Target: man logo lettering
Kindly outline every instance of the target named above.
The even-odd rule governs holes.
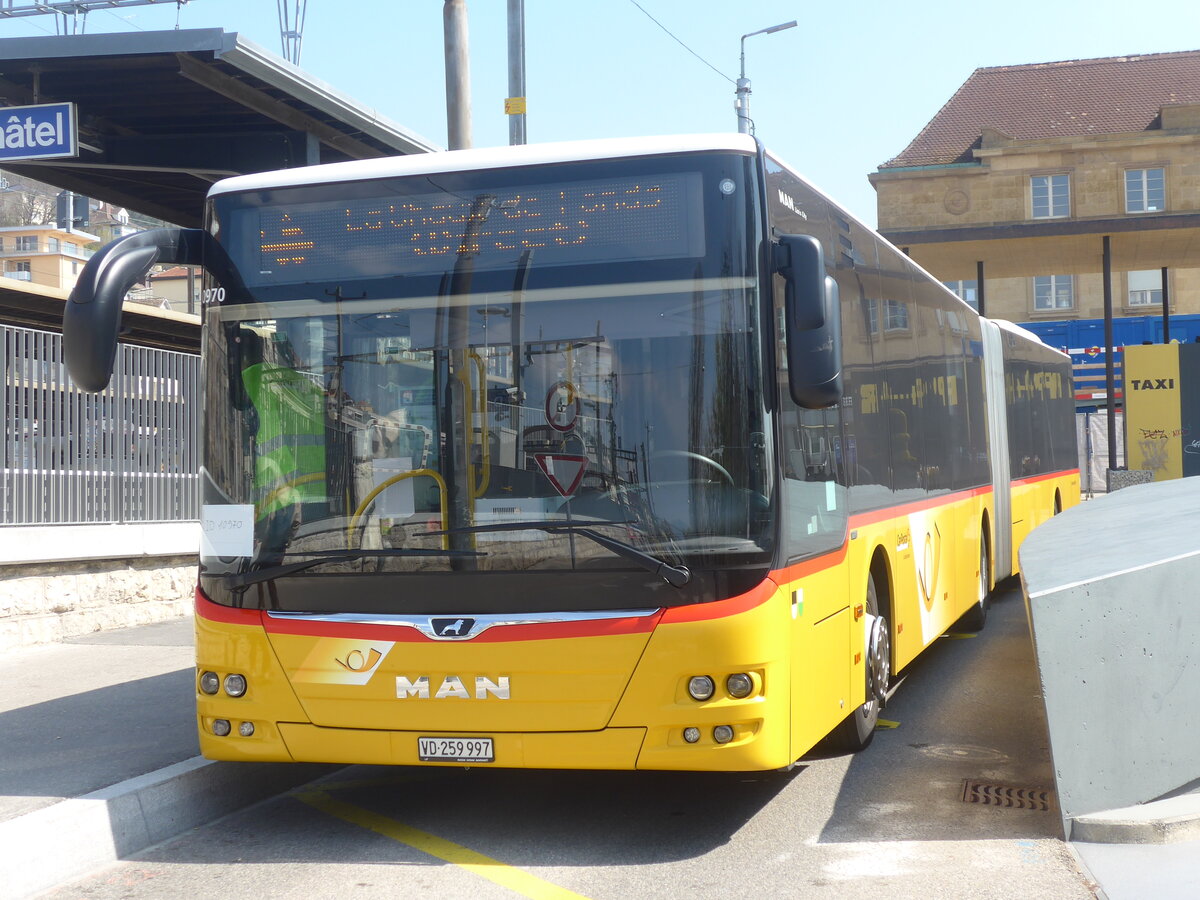
[[[484,676],[477,676],[474,680],[474,699],[481,700],[486,699],[490,696],[503,700],[510,700],[510,676],[504,675],[494,681]],[[429,676],[423,675],[413,679],[403,676],[396,677],[396,693],[397,699],[413,698],[418,699],[429,699],[431,695],[431,684]],[[471,695],[460,676],[450,675],[442,679],[437,691],[432,696],[436,699],[456,698],[463,699],[471,699]]]

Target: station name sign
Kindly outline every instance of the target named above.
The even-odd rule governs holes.
[[[78,124],[75,103],[65,102],[29,106],[0,108],[0,161],[78,156]]]

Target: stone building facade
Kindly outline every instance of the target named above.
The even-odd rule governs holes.
[[[904,151],[869,176],[877,191],[879,230],[976,307],[982,297],[985,314],[1018,322],[1101,318],[1104,313],[1104,250],[1106,236],[1114,315],[1161,315],[1163,268],[1171,312],[1200,314],[1200,55],[1199,51],[977,69]]]

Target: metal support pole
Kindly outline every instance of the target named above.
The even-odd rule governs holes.
[[[1103,237],[1103,280],[1104,326],[1106,361],[1106,408],[1108,433],[1109,470],[1117,469],[1116,399],[1115,392],[1115,357],[1113,331],[1112,264],[1111,255],[1110,236]]]
[[[446,89],[448,150],[463,149],[472,147],[468,46],[468,32],[466,0],[444,0],[443,14],[446,79]]]
[[[526,129],[526,113],[524,108],[526,97],[524,9],[524,0],[508,0],[508,84],[509,100],[520,104],[520,110],[509,112],[509,145],[522,145],[527,142]]]
[[[977,286],[977,310],[980,316],[986,316],[985,305],[984,263],[981,259],[977,264],[977,276],[976,280]]]
[[[752,127],[749,115],[750,80],[743,75],[737,79],[735,95],[735,106],[738,122],[738,132],[744,134],[752,134]],[[742,56],[744,69],[744,38]]]
[[[1161,268],[1161,285],[1163,325],[1163,344],[1170,344],[1170,323],[1168,275],[1168,267],[1165,266]]]
[[[740,42],[740,62],[739,77],[736,82],[735,99],[735,108],[738,119],[738,132],[745,134],[753,134],[753,125],[749,115],[749,96],[751,92],[750,82],[745,73],[745,41],[747,37],[763,34],[771,34],[797,26],[797,21],[794,20],[742,35]]]

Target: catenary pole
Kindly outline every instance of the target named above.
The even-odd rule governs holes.
[[[522,145],[527,142],[525,105],[526,99],[524,4],[524,0],[508,0],[508,102],[506,106],[512,105],[513,109],[506,109],[509,119],[509,145]]]
[[[471,148],[472,144],[471,127],[471,106],[469,76],[468,35],[466,0],[445,0],[443,12],[444,28],[448,150]]]

